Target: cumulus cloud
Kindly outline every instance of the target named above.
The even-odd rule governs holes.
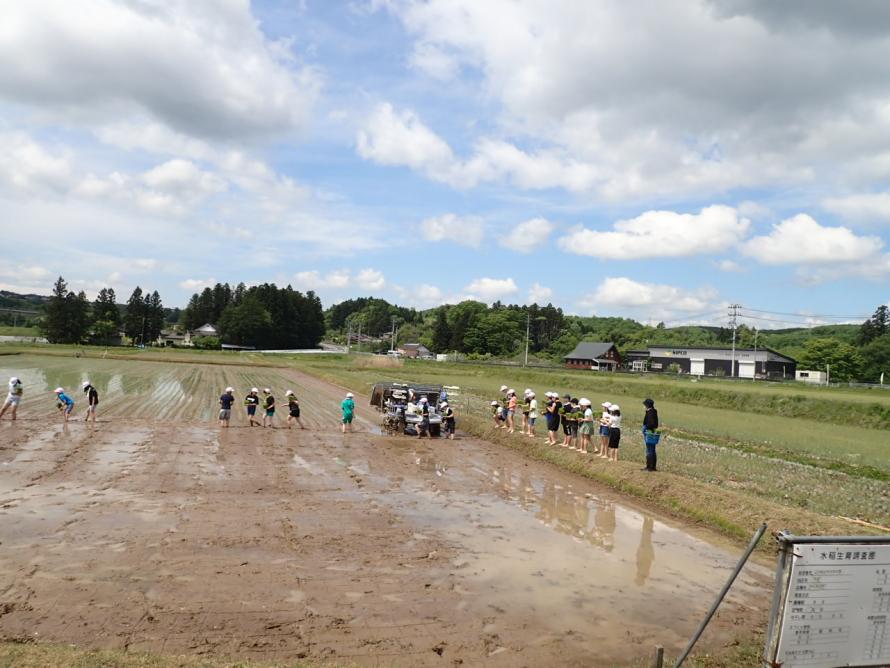
[[[653,3],[581,3],[565,0],[543,3],[533,0],[478,2],[474,0],[392,0],[376,4],[395,15],[414,39],[414,66],[436,77],[471,82],[500,103],[496,136],[476,138],[476,153],[458,166],[476,165],[475,183],[508,172],[519,187],[558,187],[610,197],[688,193],[706,195],[744,186],[799,182],[858,170],[862,178],[876,180],[877,172],[861,160],[890,155],[890,118],[888,114],[890,63],[883,55],[890,8],[874,2],[861,12],[847,12],[827,1],[803,15],[797,6],[781,8],[759,0],[702,0],[677,7]],[[474,181],[455,177],[447,168],[426,175],[454,184]],[[496,152],[505,159],[503,166],[484,158]]]
[[[461,216],[451,213],[425,219],[421,224],[422,236],[429,241],[440,241],[444,240],[478,249],[482,242],[484,234],[484,225],[481,218],[474,216]]]
[[[702,322],[714,320],[721,305],[717,300],[718,296],[716,291],[709,287],[687,289],[665,284],[641,282],[625,277],[611,277],[603,280],[590,295],[583,297],[580,302],[582,309],[595,311],[602,308],[611,313],[617,313],[639,318],[645,321],[664,320],[683,322],[695,321]]]
[[[740,217],[733,208],[720,205],[705,207],[697,214],[683,214],[670,211],[648,211],[632,219],[615,222],[611,231],[600,231],[583,228],[578,229],[559,239],[558,244],[564,251],[576,254],[609,259],[635,259],[657,257],[680,257],[721,251],[739,242],[745,236],[750,224],[748,220]]]
[[[544,218],[539,217],[522,222],[511,229],[509,233],[499,239],[500,245],[522,253],[528,253],[546,243],[551,233],[555,228],[554,224]]]
[[[890,223],[890,193],[886,192],[875,193],[855,194],[842,197],[825,198],[822,202],[822,207],[846,220],[863,223]]]
[[[713,262],[713,264],[721,271],[728,273],[741,273],[746,271],[745,267],[733,260],[727,259],[722,259]]]
[[[355,285],[364,290],[373,292],[377,292],[383,289],[386,284],[385,278],[382,272],[372,269],[363,269],[356,274],[355,281]]]
[[[461,300],[459,298],[449,297],[437,286],[426,283],[422,283],[415,286],[407,287],[399,285],[392,286],[400,304],[411,307],[422,309],[427,309],[447,303],[453,303]]]
[[[823,226],[807,214],[799,214],[773,226],[769,235],[756,236],[744,243],[741,247],[743,253],[754,258],[760,263],[773,265],[798,264],[838,264],[862,262],[877,255],[883,246],[883,241],[877,236],[858,236],[846,227]]]
[[[11,65],[0,69],[0,98],[38,106],[44,114],[54,111],[68,120],[79,118],[89,121],[141,113],[187,135],[217,139],[248,139],[292,131],[302,126],[319,90],[319,77],[314,71],[295,62],[287,43],[271,41],[264,36],[247,2],[227,2],[208,5],[184,1],[119,3],[108,0],[86,0],[73,4],[36,0],[10,4],[4,8],[4,30],[0,32],[0,61]]]
[[[553,293],[552,289],[535,282],[529,290],[528,299],[529,303],[534,304],[545,304],[549,302]]]
[[[204,290],[205,288],[212,287],[218,282],[215,278],[207,278],[203,279],[199,278],[189,278],[179,282],[179,287],[190,292],[199,292]]]
[[[35,141],[25,133],[19,132],[0,133],[0,189],[18,191],[19,194],[35,194],[63,192],[71,187],[74,179],[70,156],[60,151],[53,151]]]
[[[464,287],[465,299],[471,299],[486,302],[493,302],[510,296],[518,292],[518,288],[513,278],[499,279],[485,277],[476,279]]]
[[[352,287],[367,291],[375,292],[383,289],[386,285],[386,281],[382,272],[369,268],[358,271],[354,276],[349,269],[339,269],[330,271],[322,275],[318,270],[309,270],[296,273],[293,277],[293,283],[296,288],[304,290],[341,290]]]

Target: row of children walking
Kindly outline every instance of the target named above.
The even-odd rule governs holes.
[[[543,414],[547,429],[547,445],[558,446],[618,462],[621,439],[622,418],[620,405],[606,401],[601,404],[601,411],[594,411],[590,400],[586,398],[575,398],[568,394],[561,398],[557,392],[545,392],[546,400],[540,410],[535,391],[525,389],[521,403],[514,389],[502,385],[503,398],[491,401],[492,417],[496,428],[505,429],[509,433],[515,433],[517,416],[520,416],[519,432],[529,437],[535,437],[538,418]],[[647,409],[643,427],[643,433],[647,448],[647,470],[655,471],[655,445],[658,441],[658,417],[652,399],[647,399],[643,402]],[[560,444],[558,436],[561,429],[563,437]]]
[[[259,396],[260,390],[254,386],[245,397],[243,401],[246,410],[249,427],[257,426],[275,428],[274,420],[276,412],[276,400],[270,388],[264,388],[262,392],[263,396]],[[219,399],[219,423],[221,427],[228,428],[230,423],[232,407],[235,401],[234,388],[228,386]],[[286,390],[285,395],[287,402],[287,414],[286,423],[288,430],[298,423],[301,429],[306,429],[301,420],[300,404],[293,390]],[[258,420],[256,416],[259,406],[263,410],[262,421]]]
[[[24,385],[19,377],[10,377],[8,384],[8,394],[0,411],[0,420],[9,411],[11,420],[15,421],[17,417],[17,412],[24,393]],[[82,391],[86,395],[87,407],[84,420],[95,425],[97,408],[99,403],[99,396],[97,390],[89,380],[82,382]],[[53,391],[56,401],[56,408],[62,416],[63,422],[67,424],[75,406],[75,402],[65,391],[62,387],[58,387]]]

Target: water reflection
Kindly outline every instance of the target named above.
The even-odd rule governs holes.
[[[653,518],[646,516],[643,520],[640,542],[636,556],[637,574],[635,580],[636,586],[643,586],[649,577],[655,556],[654,547],[652,541],[652,536],[654,529],[654,522]]]

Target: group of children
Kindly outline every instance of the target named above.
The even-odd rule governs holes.
[[[276,400],[270,388],[264,388],[262,392],[262,400],[259,395],[260,390],[254,386],[245,397],[243,403],[246,408],[249,426],[258,426],[275,428],[274,421],[276,410]],[[228,428],[231,417],[231,411],[235,401],[234,388],[228,386],[219,399],[219,423],[221,427]],[[286,423],[288,429],[292,428],[294,424],[298,424],[302,430],[306,428],[301,419],[300,404],[293,390],[288,390],[284,393],[288,403],[288,412]],[[262,422],[256,418],[257,409],[261,404],[263,411]]]
[[[8,386],[8,394],[0,411],[0,419],[10,410],[10,420],[17,420],[17,411],[24,393],[24,387],[20,378],[14,376],[9,379]],[[87,380],[82,383],[82,389],[87,399],[87,408],[84,422],[95,424],[99,398],[98,390]],[[63,417],[63,422],[67,424],[74,409],[75,403],[62,387],[57,387],[53,393],[56,399],[56,408]]]
[[[568,394],[561,398],[557,392],[545,392],[546,401],[540,410],[535,391],[526,388],[521,403],[515,390],[504,385],[501,389],[502,397],[491,402],[491,413],[496,428],[505,429],[509,433],[515,433],[517,414],[521,414],[520,433],[535,438],[537,420],[542,413],[546,421],[548,436],[545,443],[552,446],[559,446],[611,460],[617,462],[621,438],[621,413],[620,406],[607,401],[601,404],[602,410],[595,413],[588,398],[575,398]],[[558,442],[558,433],[561,427],[563,434],[562,443]],[[654,423],[657,430],[657,412]],[[654,404],[650,407],[654,412]]]

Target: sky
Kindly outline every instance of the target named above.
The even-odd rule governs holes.
[[[0,282],[0,289],[47,294],[58,274],[91,297],[102,287],[113,287],[123,302],[135,286],[159,291],[166,306],[184,306],[192,293],[216,282],[275,283],[318,292],[325,306],[353,297],[375,296],[422,309],[470,298],[487,302],[555,304],[570,314],[632,317],[643,322],[724,323],[729,303],[743,304],[748,323],[763,328],[861,320],[890,299],[890,4],[881,0],[786,0],[597,0],[302,0],[78,0],[29,0],[0,7]]]

